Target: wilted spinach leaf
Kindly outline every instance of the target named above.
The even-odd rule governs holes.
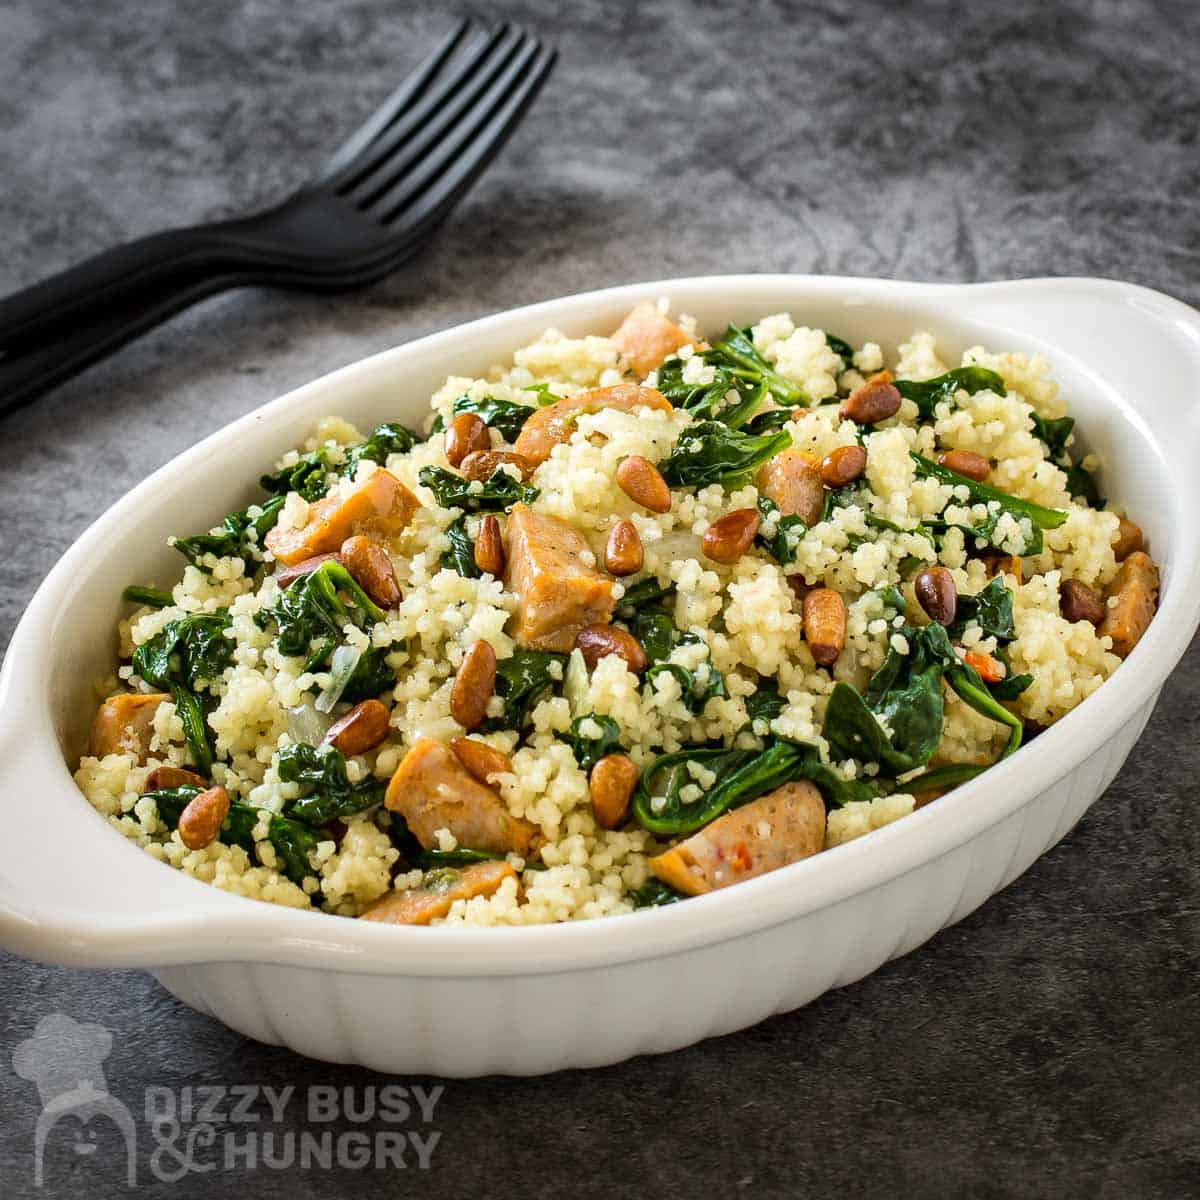
[[[311,502],[323,497],[328,489],[326,475],[329,468],[325,449],[320,449],[301,455],[296,462],[281,468],[275,472],[262,475],[259,481],[261,488],[274,495],[283,496],[290,492],[297,492],[306,500]]]
[[[1053,460],[1058,460],[1066,451],[1066,444],[1075,424],[1074,418],[1067,416],[1055,419],[1046,418],[1034,412],[1032,416],[1035,436],[1045,443],[1049,451],[1049,457]]]
[[[934,623],[919,629],[907,627],[902,630],[910,651],[905,655],[890,646],[885,660],[862,695],[846,681],[836,683],[827,704],[822,732],[835,759],[850,759],[879,764],[880,772],[892,778],[923,765],[931,758],[941,738],[944,713],[941,685],[942,675],[958,661],[943,626]]]
[[[791,445],[790,435],[784,430],[762,435],[743,434],[719,421],[708,420],[695,423],[684,430],[669,455],[658,467],[664,478],[670,486],[704,486],[714,483],[722,483],[731,488],[748,479],[763,462]]]
[[[522,484],[502,467],[498,467],[478,491],[472,491],[472,481],[445,468],[427,465],[419,473],[420,483],[432,490],[438,505],[447,508],[459,508],[466,512],[489,511],[508,511],[516,502],[531,504],[540,493],[538,488]]]
[[[403,425],[388,422],[380,424],[365,441],[349,448],[346,453],[346,460],[340,473],[347,478],[353,478],[361,461],[371,461],[384,466],[389,455],[409,453],[420,439],[415,433]]]
[[[658,758],[643,771],[633,802],[633,811],[641,826],[659,835],[678,835],[694,832],[732,808],[736,808],[791,781],[803,778],[811,780],[819,789],[828,804],[840,806],[851,800],[869,799],[879,793],[876,785],[868,780],[845,781],[822,762],[814,746],[781,740],[769,742],[763,750],[711,750],[690,748]],[[700,799],[688,804],[681,799],[682,788],[694,781],[686,766],[690,761],[716,773],[717,779]]]
[[[936,405],[943,401],[952,401],[960,389],[972,394],[982,390],[989,390],[1000,396],[1008,394],[1002,377],[993,371],[975,365],[952,370],[929,380],[895,380],[894,385],[903,397],[912,401],[918,406],[920,420],[932,420]]]
[[[332,747],[318,749],[306,743],[296,743],[279,750],[275,760],[277,773],[284,783],[298,783],[303,791],[301,798],[289,802],[285,811],[292,818],[313,826],[323,826],[334,820],[358,813],[382,803],[387,785],[370,777],[354,785],[349,780],[344,756]]]
[[[466,515],[462,514],[447,527],[445,532],[450,544],[448,549],[444,551],[440,559],[441,568],[454,570],[465,578],[481,578],[482,574],[475,561],[475,546],[466,528]]]
[[[454,401],[453,410],[456,414],[466,412],[477,414],[488,427],[496,429],[510,443],[515,441],[525,423],[535,410],[532,406],[524,405],[497,398],[487,397],[477,400],[473,399],[469,394],[465,394]]]
[[[1011,641],[1015,636],[1015,627],[1013,613],[1013,594],[1000,576],[995,576],[980,593],[972,595],[958,594],[956,616],[948,631],[952,639],[960,641],[970,621],[977,623],[985,635],[994,637],[1001,642]]]
[[[373,603],[346,568],[335,560],[328,560],[282,592],[277,603],[255,615],[255,621],[262,628],[272,621],[278,629],[277,644],[281,653],[294,657],[307,655],[306,670],[315,670],[327,660],[341,640],[344,627],[349,621],[365,629],[384,617],[384,612]],[[313,641],[319,641],[317,648],[312,650]]]
[[[182,722],[194,763],[202,774],[208,775],[213,761],[212,745],[205,717],[205,705],[197,694],[198,684],[219,679],[225,669],[231,665],[234,642],[229,635],[230,617],[226,609],[210,613],[190,614],[170,622],[155,636],[135,649],[132,660],[134,671],[150,684],[170,690]]]
[[[499,729],[521,731],[531,709],[546,691],[550,690],[556,681],[551,671],[555,662],[565,669],[567,655],[517,648],[511,657],[497,661],[495,692],[505,702],[502,717],[489,719],[484,726],[485,732]]]
[[[1043,547],[1042,530],[1059,528],[1067,518],[1066,512],[1045,507],[960,475],[914,452],[910,452],[918,477],[932,477],[953,487],[966,487],[970,494],[970,503],[982,503],[989,506],[989,516],[974,527],[965,527],[965,532],[996,545],[996,528],[1001,516],[1008,514],[1017,520],[1029,519],[1031,530],[1021,551],[1022,556],[1040,554]],[[935,521],[926,523],[929,528],[947,527],[944,522]],[[999,507],[991,511],[993,502]]]
[[[627,897],[633,904],[636,909],[668,905],[689,898],[651,875],[641,887],[628,892]]]
[[[782,566],[795,562],[798,543],[807,531],[808,527],[799,515],[779,516],[779,509],[769,497],[760,494],[757,506],[763,524],[774,520],[774,530],[769,538],[761,531],[755,536],[755,544],[767,552]]]
[[[613,718],[593,713],[574,719],[567,732],[557,734],[558,738],[571,746],[581,770],[588,771],[601,759],[611,754],[621,753],[620,727]],[[590,731],[586,734],[581,730],[585,724],[597,727],[600,731],[598,735]]]
[[[281,494],[265,502],[258,516],[250,517],[248,509],[230,513],[216,530],[183,538],[174,538],[171,544],[193,565],[207,574],[211,570],[201,561],[205,555],[211,554],[218,558],[239,557],[248,562],[260,559],[265,536],[276,524],[285,499]]]
[[[171,592],[138,585],[128,585],[122,593],[122,599],[127,602],[156,609],[170,607],[175,603]]]
[[[272,813],[267,822],[267,838],[276,852],[283,873],[299,886],[305,878],[317,874],[310,864],[310,856],[323,838],[318,832],[302,822]],[[263,810],[234,801],[218,838],[224,845],[239,846],[257,858],[257,849],[253,833],[263,815]],[[200,788],[185,786],[146,793],[155,803],[159,818],[169,829],[174,830],[185,807],[200,792]]]

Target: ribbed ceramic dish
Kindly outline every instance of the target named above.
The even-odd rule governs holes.
[[[397,1072],[528,1074],[611,1063],[639,1053],[668,1051],[791,1010],[912,950],[1015,879],[1068,832],[1111,781],[1145,725],[1163,682],[1188,645],[1200,615],[1197,558],[1200,541],[1200,314],[1160,293],[1109,281],[1069,279],[958,286],[795,276],[733,276],[659,281],[568,297],[490,317],[369,358],[292,392],[229,426],[167,464],[103,515],[67,552],[35,595],[14,636],[0,678],[0,817],[11,835],[0,861],[0,945],[31,958],[79,966],[146,967],[181,1000],[246,1035],[318,1058]],[[1146,530],[1165,580],[1159,614],[1134,654],[1090,700],[1012,758],[976,780],[882,831],[740,886],[667,908],[572,925],[482,930],[392,927],[282,908],[229,895],[170,870],[128,843],[91,809],[70,778],[95,705],[88,682],[112,671],[121,588],[131,580],[171,578],[181,565],[164,540],[249,503],[262,466],[304,438],[322,415],[337,412],[365,428],[385,419],[417,421],[446,374],[475,374],[553,325],[570,335],[610,330],[636,301],[664,295],[711,331],[781,310],[854,341],[881,340],[889,350],[917,327],[935,331],[948,358],[973,344],[1046,353],[1079,421],[1082,442],[1104,458],[1103,491],[1123,501]]]

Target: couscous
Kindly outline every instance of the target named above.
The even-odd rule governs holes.
[[[639,305],[614,333],[571,339],[551,329],[485,378],[448,378],[420,431],[391,421],[365,433],[332,416],[260,480],[265,498],[205,533],[171,539],[187,565],[171,589],[131,585],[132,612],[118,627],[120,670],[107,682],[77,785],[116,829],[164,863],[241,896],[400,924],[533,924],[603,916],[699,895],[801,860],[895,820],[990,766],[1090,696],[1130,652],[1154,615],[1159,579],[1138,527],[1097,495],[1094,458],[1077,453],[1071,420],[1044,358],[973,348],[949,364],[931,334],[919,331],[889,354],[774,313],[745,328],[703,329],[662,302]]]

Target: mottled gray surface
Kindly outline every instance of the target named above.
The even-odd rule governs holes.
[[[558,39],[563,63],[524,129],[427,254],[387,283],[346,299],[243,293],[216,299],[0,426],[5,567],[0,580],[0,646],[41,577],[94,515],[162,462],[238,414],[339,363],[489,311],[594,285],[680,273],[787,269],[947,280],[1086,273],[1136,280],[1197,303],[1200,242],[1197,63],[1200,11],[1193,3],[862,4],[605,4],[533,0],[500,8]],[[540,1080],[450,1083],[429,1126],[441,1132],[430,1173],[340,1170],[193,1173],[173,1188],[156,1181],[143,1125],[139,1181],[148,1195],[206,1196],[244,1181],[254,1196],[535,1194],[1172,1197],[1196,1194],[1200,1173],[1198,840],[1194,818],[1200,664],[1194,652],[1176,674],[1128,767],[1081,827],[1007,892],[915,954],[802,1011],[665,1058]],[[369,0],[313,4],[0,1],[0,293],[112,243],[172,223],[226,213],[287,190],[446,26],[451,12]],[[0,1193],[31,1196],[35,1088],[8,1071],[8,1050],[55,1010],[114,1031],[108,1085],[136,1109],[147,1085],[355,1085],[359,1101],[380,1078],[251,1044],[185,1009],[143,974],[70,972],[6,959],[0,979]],[[121,1194],[119,1149],[104,1132],[102,1153],[84,1158],[57,1142],[42,1195]],[[294,1107],[277,1131],[311,1128]]]

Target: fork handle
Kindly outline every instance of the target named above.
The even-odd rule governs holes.
[[[107,313],[89,312],[86,323],[57,335],[46,333],[29,350],[6,350],[0,357],[0,416],[20,407],[188,307],[213,294],[249,282],[236,274],[223,276],[211,270],[192,277],[170,276],[138,289],[137,297],[112,305]]]
[[[0,349],[14,351],[31,341],[46,342],[56,332],[68,333],[79,321],[102,319],[113,304],[124,301],[145,287],[155,288],[166,277],[178,278],[182,273],[207,274],[236,273],[243,264],[227,233],[234,223],[210,223],[149,235],[107,250],[0,301]]]

